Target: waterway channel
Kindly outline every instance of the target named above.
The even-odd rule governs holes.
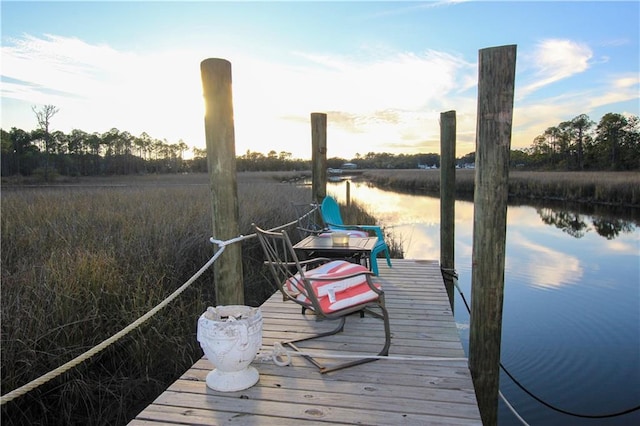
[[[501,363],[526,390],[556,409],[550,408],[529,395],[502,371],[500,379],[500,390],[529,425],[640,425],[640,409],[617,417],[591,418],[627,410],[640,405],[640,209],[629,209],[619,212],[553,205],[514,205],[508,207]],[[440,200],[434,196],[401,193],[377,188],[362,182],[350,182],[351,199],[365,206],[391,234],[391,238],[402,243],[405,258],[439,260]],[[470,306],[471,300],[471,266],[473,230],[473,202],[455,201],[455,260],[461,289]],[[454,306],[455,318],[463,345],[468,354],[469,316],[462,298],[456,291]],[[501,400],[499,407],[499,425],[517,425],[522,424]],[[345,202],[346,182],[329,183],[328,193]]]

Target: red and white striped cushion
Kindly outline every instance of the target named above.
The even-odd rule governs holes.
[[[328,313],[333,312],[353,306],[375,300],[378,298],[378,294],[371,290],[369,286],[365,283],[348,289],[335,295],[335,301],[333,301],[328,297],[322,297],[318,299],[322,311]],[[302,293],[297,298],[297,299],[304,302],[310,302]],[[375,288],[381,289],[380,284],[374,283]]]
[[[319,267],[305,272],[306,278],[330,278],[335,275],[336,280],[311,281],[313,290],[324,312],[331,312],[374,300],[379,296],[367,285],[365,274],[343,279],[340,276],[369,271],[366,267],[345,261],[339,260],[326,263]],[[289,291],[300,301],[309,302],[304,286],[298,273],[285,283]],[[375,284],[376,288],[381,289],[380,284]]]
[[[367,269],[362,266],[342,260],[336,260],[324,264],[318,267],[305,272],[305,276],[310,279],[315,278],[327,278],[332,274],[338,274],[345,275],[360,272]],[[287,280],[285,284],[290,292],[295,295],[306,292],[304,285],[300,278],[300,274],[297,274]],[[364,275],[343,280],[345,288],[360,284],[365,280]],[[323,287],[335,283],[332,281],[324,281],[320,283]],[[327,296],[327,289],[321,291],[320,296]]]

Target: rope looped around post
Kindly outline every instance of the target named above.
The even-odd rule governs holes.
[[[92,348],[57,368],[22,386],[11,391],[4,395],[0,396],[0,406],[9,402],[54,379],[92,357],[124,337],[147,321],[174,300],[201,276],[208,268],[212,266],[224,251],[226,246],[252,238],[257,234],[252,234],[247,236],[242,235],[225,241],[216,239],[211,237],[210,242],[216,244],[219,248],[214,254],[197,272],[175,291],[161,302],[145,314],[114,335]],[[272,229],[273,230],[283,229],[297,223],[297,221],[293,221]],[[311,214],[315,209],[307,213]]]

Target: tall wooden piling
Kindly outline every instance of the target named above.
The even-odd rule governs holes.
[[[350,182],[348,179],[346,182],[346,204],[348,208],[351,204],[351,187]]]
[[[312,198],[314,202],[321,203],[326,196],[327,174],[327,115],[324,113],[311,113],[312,158]]]
[[[479,50],[479,73],[477,119],[473,244],[472,259],[472,303],[470,323],[470,353],[469,362],[482,419],[484,425],[497,425],[497,420],[504,278],[508,184],[508,172],[511,136],[515,79],[516,45],[510,45]]]
[[[231,63],[224,59],[210,58],[201,62],[201,72],[205,105],[205,132],[207,151],[207,159],[210,181],[210,189],[212,197],[212,206],[213,238],[224,241],[239,236],[236,166],[232,92]],[[214,265],[214,278],[216,301],[218,305],[244,304],[243,278],[240,243],[228,245]]]
[[[452,310],[454,309],[454,289],[455,263],[454,259],[455,233],[455,166],[456,144],[456,111],[448,111],[440,114],[440,142],[441,146],[440,165],[440,266]]]

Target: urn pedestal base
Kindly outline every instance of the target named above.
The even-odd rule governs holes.
[[[225,392],[232,392],[247,389],[251,387],[257,383],[259,379],[259,372],[253,367],[250,366],[243,370],[231,372],[223,372],[218,369],[213,370],[207,374],[206,381],[207,387],[213,390]]]
[[[207,358],[215,368],[206,376],[206,385],[213,390],[227,392],[232,392],[246,389],[256,384],[259,379],[259,373],[255,368],[250,366],[262,344],[262,316],[259,308],[239,305],[210,307],[201,315],[198,322],[197,338]]]

